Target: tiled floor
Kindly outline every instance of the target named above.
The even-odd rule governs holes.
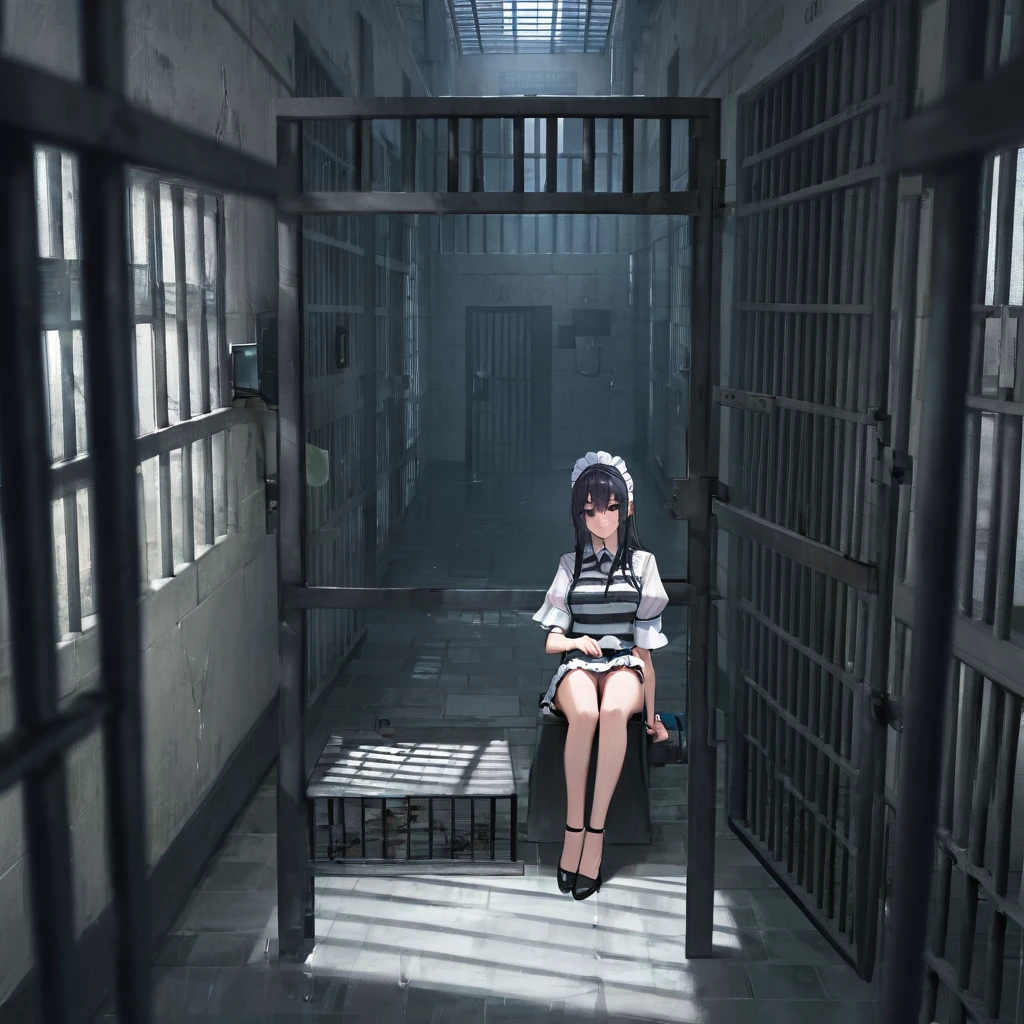
[[[720,810],[718,819],[714,960],[688,962],[684,955],[686,871],[686,768],[679,766],[652,771],[651,801],[656,841],[652,847],[606,847],[603,891],[582,904],[558,892],[553,875],[560,849],[523,842],[524,875],[393,878],[370,876],[323,879],[318,885],[317,944],[306,964],[286,964],[276,959],[275,787],[271,776],[241,819],[180,918],[155,967],[157,1024],[181,1021],[352,1024],[398,1021],[502,1024],[515,1021],[674,1021],[707,1024],[859,1024],[875,1020],[874,997],[726,827]],[[538,697],[550,676],[553,660],[542,653],[542,634],[524,613],[372,613],[365,642],[328,698],[319,721],[311,723],[307,749],[310,768],[329,733],[339,727],[368,728],[384,717],[399,731],[403,724],[501,728],[507,731],[520,797],[520,838],[525,840],[527,785]],[[408,585],[546,585],[567,530],[563,513],[531,536],[543,536],[543,560],[530,549],[530,515],[521,509],[497,536],[491,528],[505,513],[481,492],[469,501],[441,488],[431,509],[412,515],[406,543],[397,551],[390,582]],[[682,611],[671,609],[665,620],[673,644],[656,655],[659,707],[681,708],[686,674]],[[668,531],[682,527],[659,520],[645,538],[664,567],[674,562]]]

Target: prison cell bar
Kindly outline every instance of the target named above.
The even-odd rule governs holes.
[[[927,161],[935,177],[934,217],[937,228],[932,245],[932,283],[917,500],[915,611],[899,773],[899,810],[896,821],[892,929],[883,978],[883,1024],[903,1024],[917,1019],[922,999],[921,973],[932,875],[921,867],[933,861],[944,717],[944,691],[936,701],[935,684],[946,689],[955,596],[955,565],[948,553],[957,549],[965,423],[965,386],[970,354],[963,340],[970,337],[972,289],[977,259],[982,156],[979,145],[965,148],[956,155],[936,153]],[[988,0],[950,0],[945,53],[947,97],[955,98],[984,75]],[[913,137],[924,114],[911,119],[897,129],[893,149],[895,167],[903,144]],[[944,134],[954,135],[955,125],[946,123]]]
[[[49,425],[44,401],[45,389],[36,238],[33,140],[17,135],[0,150],[0,238],[0,306],[7,343],[0,345],[0,438],[4,486],[1,491],[9,594],[18,596],[9,606],[13,645],[13,682],[19,730],[27,731],[30,745],[38,748],[57,715],[57,667],[53,573],[49,481],[47,472]],[[82,1018],[74,950],[73,900],[67,790],[63,760],[56,755],[30,766],[23,750],[21,759],[11,764],[22,777],[26,836],[28,845],[35,960],[43,978],[40,993],[42,1015],[49,1024],[78,1021]]]
[[[416,132],[407,128],[418,120],[446,119],[448,129],[447,192],[416,192],[405,175],[402,192],[375,193],[366,189],[337,193],[307,192],[297,187],[282,200],[282,210],[290,214],[432,213],[439,214],[486,213],[579,213],[697,215],[699,202],[695,192],[671,190],[672,119],[687,119],[699,124],[713,117],[714,101],[652,98],[644,104],[633,98],[601,98],[600,108],[612,131],[615,118],[623,121],[622,191],[608,191],[594,192],[596,126],[593,99],[531,98],[473,100],[469,98],[417,98],[361,100],[331,98],[279,100],[276,107],[279,120],[349,120],[358,124],[379,119],[403,120],[403,149]],[[513,190],[484,193],[483,120],[509,118],[513,126]],[[634,194],[634,119],[654,117],[660,125],[660,152],[657,191]],[[582,191],[558,191],[558,123],[560,118],[583,118]],[[525,116],[545,120],[545,184],[542,191],[524,192],[526,154],[522,136]],[[462,118],[470,119],[469,191],[460,191],[459,124]],[[415,159],[403,154],[403,167]]]
[[[763,460],[734,461],[732,479],[743,481],[739,492],[756,496],[755,512],[742,524],[747,537],[757,530],[758,543],[776,552],[762,551],[755,566],[749,544],[737,537],[731,543],[730,564],[744,563],[748,577],[756,567],[755,591],[769,585],[770,570],[782,569],[782,592],[790,595],[788,610],[775,597],[768,601],[771,615],[752,614],[756,606],[742,599],[730,573],[730,604],[735,616],[732,628],[737,635],[755,621],[761,627],[751,631],[751,658],[758,659],[770,683],[756,686],[757,696],[798,703],[834,742],[849,707],[830,696],[818,702],[816,686],[807,693],[807,671],[828,671],[835,635],[823,632],[820,601],[808,601],[799,609],[791,582],[800,571],[806,590],[814,578],[808,570],[829,571],[830,562],[849,582],[859,569],[859,590],[876,591],[876,567],[863,562],[860,507],[825,522],[810,493],[810,476],[803,470],[794,482],[795,447],[803,468],[812,454],[816,466],[826,457],[826,479],[856,481],[864,461],[865,427],[875,425],[875,411],[850,408],[865,401],[867,362],[860,350],[865,330],[849,320],[871,313],[874,307],[856,299],[852,270],[872,248],[882,246],[886,230],[876,212],[853,187],[881,178],[878,152],[863,154],[871,165],[860,180],[845,173],[861,127],[855,120],[882,109],[893,93],[881,70],[888,69],[892,54],[888,7],[880,4],[866,11],[799,71],[803,85],[782,78],[748,106],[740,134],[740,166],[751,171],[750,180],[742,180],[739,212],[748,216],[751,234],[762,247],[769,242],[774,250],[757,281],[737,278],[737,310],[742,313],[822,313],[847,315],[838,332],[829,317],[825,332],[826,348],[839,347],[837,408],[826,407],[818,400],[833,371],[806,363],[812,346],[804,341],[804,380],[813,384],[813,403],[774,397],[785,367],[790,365],[791,340],[780,324],[781,317],[755,316],[748,358],[757,361],[758,375],[752,378],[754,363],[747,365],[745,384],[762,392],[733,392],[726,404],[770,415],[746,418],[742,426],[746,449],[777,451],[779,440],[794,430],[794,418],[776,410],[822,414],[834,421],[825,428],[836,441],[822,448],[820,434],[811,442],[803,430],[797,444],[783,445],[787,469],[779,459],[770,463],[763,478],[754,474]],[[841,877],[844,892],[849,871],[852,848],[830,823],[822,829],[825,845],[815,844],[814,828],[804,830],[805,813],[797,814],[794,802],[800,791],[790,790],[787,807],[779,776],[758,778],[760,796],[744,789],[743,729],[733,732],[737,763],[729,798],[731,812],[753,820],[771,855],[785,860],[786,871],[816,894],[816,905],[804,907],[830,938],[829,920],[836,911],[839,934],[848,937],[851,906],[841,898],[837,909],[833,900],[835,877]],[[831,622],[831,608],[857,626],[856,643],[834,653],[836,660],[852,660],[855,668],[846,684],[862,694],[865,666],[863,601],[827,582],[824,621]],[[790,729],[784,738],[778,715],[768,716],[762,699],[755,735],[746,738],[770,760],[795,761],[796,737]],[[832,815],[840,810],[839,768],[843,758],[829,759],[824,788],[812,786],[820,750],[799,747],[804,786]],[[816,279],[808,240],[839,214],[856,214],[856,227],[838,248],[841,256],[829,283],[823,262],[828,238],[821,238]],[[811,143],[827,130],[837,134],[839,163],[824,167],[820,147],[799,159],[788,138]],[[791,526],[795,507],[814,508],[814,522],[801,527],[824,544],[818,550],[799,534],[781,532],[770,520],[778,518]],[[789,628],[827,641],[828,657],[811,658],[812,649],[774,625],[774,614],[795,623]],[[875,97],[850,105],[850,86],[854,99],[881,76],[881,90]],[[742,642],[730,650],[729,678],[738,681]],[[797,276],[791,282],[775,271],[796,253]],[[847,194],[839,205],[835,188],[817,186],[827,170]],[[741,685],[734,692],[734,722],[742,722],[744,689]],[[796,653],[803,654],[795,682],[785,665]],[[867,55],[865,63],[852,68],[850,49],[855,37],[857,52]],[[784,544],[800,567],[780,563],[778,557]],[[822,884],[827,866],[829,880],[828,903],[823,900]],[[851,371],[842,355],[847,350],[858,357]],[[850,808],[845,806],[842,819],[849,828]],[[773,357],[767,364],[762,349],[769,346]],[[775,485],[764,492],[763,483],[774,479]],[[838,105],[842,111],[824,119]],[[790,686],[771,680],[790,679]],[[815,108],[811,109],[812,79]]]
[[[903,310],[898,332],[893,330],[894,271],[900,200],[899,174],[889,168],[879,184],[879,250],[882,257],[874,271],[872,334],[869,355],[872,372],[869,399],[876,411],[878,446],[905,453],[909,448],[909,416],[914,360],[913,333],[916,279],[905,271],[902,298],[910,307]],[[863,901],[855,913],[854,937],[861,976],[872,977],[876,963],[879,909],[883,868],[881,851],[884,828],[887,732],[891,723],[885,715],[861,716],[861,772],[857,794],[856,825],[859,844],[864,848],[857,863],[855,883]],[[873,545],[878,563],[878,595],[870,612],[868,682],[867,698],[874,707],[888,707],[888,687],[901,489],[910,482],[901,474],[889,473],[878,482]],[[890,132],[903,123],[911,113],[917,76],[918,7],[910,0],[899,0],[894,11],[892,53],[897,67],[890,108]],[[910,233],[917,227],[919,204],[906,210]],[[895,376],[890,407],[890,375],[894,368]],[[908,237],[916,255],[917,239],[911,233]]]
[[[305,647],[305,615],[282,605],[280,611],[279,748],[277,786],[277,861],[279,950],[282,956],[297,955],[313,917],[306,860],[303,824],[306,817],[304,733],[305,699],[302,670]],[[279,587],[298,584],[305,579],[303,524],[305,520],[305,424],[301,389],[304,376],[304,359],[301,330],[301,218],[278,211],[278,232],[279,406],[278,410],[279,478],[278,569]],[[302,123],[277,122],[277,162],[282,181],[293,189],[302,189]],[[362,134],[357,123],[355,135],[357,181],[363,171]],[[315,831],[310,831],[310,842],[315,843]]]

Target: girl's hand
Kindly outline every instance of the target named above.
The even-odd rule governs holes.
[[[589,656],[594,657],[601,657],[604,653],[599,643],[594,639],[588,636],[576,638],[575,643],[576,649]]]
[[[653,723],[653,727],[648,726],[647,733],[654,736],[654,742],[660,742],[668,739],[668,734],[667,729],[662,721],[657,720]]]

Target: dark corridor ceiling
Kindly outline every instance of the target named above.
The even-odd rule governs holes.
[[[462,55],[500,53],[605,53],[617,0],[447,0],[460,51]]]

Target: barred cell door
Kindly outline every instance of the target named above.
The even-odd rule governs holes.
[[[466,450],[467,466],[474,475],[498,472],[527,473],[537,469],[550,445],[551,397],[550,369],[551,308],[469,307],[466,311],[467,346],[466,377],[467,399]]]
[[[883,763],[886,739],[885,688],[892,586],[891,540],[899,494],[901,458],[888,435],[888,351],[897,196],[886,170],[889,134],[903,88],[900,42],[910,31],[899,3],[884,0],[864,4],[803,59],[741,101],[738,119],[737,254],[733,360],[719,397],[730,440],[729,502],[715,504],[719,527],[727,533],[730,711],[728,815],[730,825],[862,977],[870,977],[875,961],[882,796],[876,766]]]

